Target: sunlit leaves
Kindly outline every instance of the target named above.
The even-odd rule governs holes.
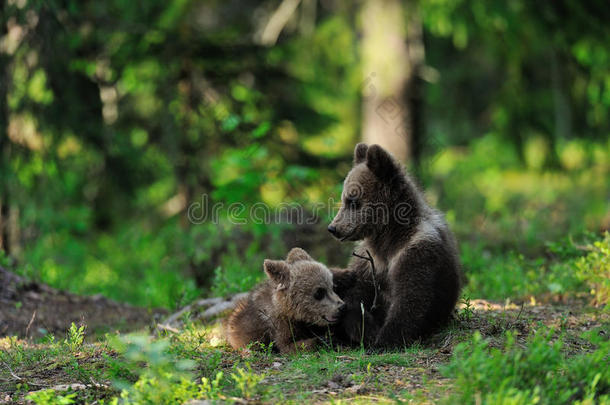
[[[45,104],[50,104],[53,100],[53,94],[47,86],[47,78],[45,72],[41,69],[37,69],[33,74],[28,84],[28,96],[34,101],[38,103]]]

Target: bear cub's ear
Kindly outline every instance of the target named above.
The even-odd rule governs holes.
[[[287,288],[290,278],[290,267],[285,261],[274,260],[264,259],[264,268],[265,272],[269,278],[278,284],[278,289],[282,289]]]
[[[366,159],[368,145],[367,145],[363,143],[358,143],[355,148],[354,151],[354,159],[353,161],[354,165],[364,162]]]
[[[286,260],[289,263],[293,263],[295,262],[304,260],[305,261],[314,261],[314,259],[304,250],[300,248],[296,247],[295,246],[288,254]]]
[[[392,179],[400,170],[400,169],[392,156],[379,145],[371,145],[366,152],[366,163],[368,167],[379,180],[386,181]]]

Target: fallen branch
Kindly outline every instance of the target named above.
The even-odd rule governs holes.
[[[59,392],[72,391],[76,391],[85,390],[93,388],[100,389],[110,389],[110,386],[106,384],[95,383],[89,384],[76,383],[68,384],[61,384],[52,386],[39,384],[33,384],[29,381],[28,384],[46,388],[42,390],[30,391],[29,394],[30,394],[48,389],[52,389],[54,391]]]
[[[168,331],[173,333],[177,333],[181,332],[179,330],[168,325],[162,324],[161,323],[156,325],[156,328],[160,330]]]
[[[178,311],[166,318],[163,323],[167,325],[171,325],[177,322],[184,314],[188,312],[192,312],[196,309],[210,306],[214,305],[223,301],[223,298],[209,298],[205,299],[202,299],[195,302],[184,307]]]
[[[23,379],[14,373],[12,369],[6,362],[2,361],[2,363],[9,372],[13,378],[14,378],[19,381],[22,381]]]
[[[24,382],[28,384],[29,385],[39,387],[44,387],[47,385],[28,380],[27,380],[15,374],[11,367],[10,368],[9,364],[4,361],[2,361],[2,363],[14,379],[20,382]],[[0,380],[7,382],[13,382],[15,381],[8,380],[3,378]]]
[[[159,328],[171,331],[178,331],[175,328],[181,324],[181,318],[187,313],[198,313],[192,318],[199,320],[208,320],[217,316],[235,307],[238,301],[247,296],[248,293],[240,293],[226,298],[218,297],[202,299],[194,302],[188,305],[166,318],[163,322],[158,325]]]

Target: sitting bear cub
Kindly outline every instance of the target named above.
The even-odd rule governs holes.
[[[379,145],[357,144],[354,153],[354,166],[345,179],[342,195],[342,206],[328,229],[339,241],[361,241],[347,270],[357,278],[357,284],[347,288],[338,287],[336,291],[346,304],[344,314],[334,328],[335,340],[355,344],[361,343],[378,348],[404,346],[435,331],[447,323],[451,317],[462,286],[462,274],[455,240],[441,213],[428,205],[423,194],[397,161]]]
[[[240,301],[228,320],[227,329],[227,339],[232,348],[242,348],[253,342],[268,344],[272,342],[281,353],[289,353],[301,348],[307,350],[315,347],[318,337],[324,334],[327,326],[338,320],[344,303],[333,290],[333,273],[324,265],[315,261],[302,249],[294,248],[289,253],[285,261],[271,260],[264,260],[264,270],[269,279],[258,286],[244,299]]]

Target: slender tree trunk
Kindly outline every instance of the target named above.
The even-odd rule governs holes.
[[[406,7],[408,15],[407,18],[408,23],[407,32],[407,46],[411,73],[408,79],[405,93],[407,108],[407,112],[406,116],[407,122],[406,126],[410,135],[410,155],[417,170],[420,170],[420,160],[424,145],[424,131],[425,133],[424,120],[424,83],[422,71],[425,63],[425,49],[423,39],[423,28],[416,1],[409,1]]]
[[[9,204],[8,187],[8,174],[9,160],[8,120],[9,116],[7,98],[8,94],[9,76],[8,66],[10,60],[8,55],[0,50],[0,249],[8,252],[9,248],[6,236],[7,224],[7,216]],[[7,27],[6,22],[8,5],[4,1],[0,3],[0,38],[4,38],[7,34]]]
[[[360,11],[362,30],[361,52],[364,78],[363,83],[363,110],[362,137],[365,142],[378,144],[390,151],[395,157],[404,162],[413,157],[413,153],[419,151],[421,123],[422,98],[418,72],[424,61],[424,51],[416,5],[412,2],[404,3],[399,0],[365,0]]]
[[[2,199],[0,199],[0,251],[5,251],[4,234],[4,223],[3,208]]]
[[[551,47],[550,67],[551,87],[553,91],[554,121],[554,131],[549,134],[549,141],[550,145],[547,165],[554,168],[558,168],[560,164],[556,146],[559,140],[564,140],[570,137],[572,130],[572,114],[568,97],[566,97],[563,86],[564,80],[562,66],[559,55],[556,50]]]
[[[9,207],[8,224],[8,243],[10,247],[10,254],[17,260],[21,259],[21,229],[19,219],[20,221],[20,211],[18,205],[13,205]]]

